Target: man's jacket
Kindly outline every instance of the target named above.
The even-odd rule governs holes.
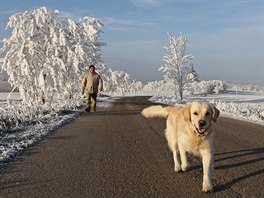
[[[81,89],[82,93],[86,92],[87,93],[98,93],[98,89],[100,91],[102,91],[103,87],[103,83],[101,78],[100,75],[95,72],[93,74],[89,72],[84,78],[82,81]]]

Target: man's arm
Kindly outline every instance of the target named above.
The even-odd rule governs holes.
[[[99,74],[99,87],[98,85],[99,89],[100,92],[103,91],[103,82],[101,76]]]
[[[81,86],[81,93],[84,94],[84,92],[86,85],[87,81],[86,76],[85,76],[82,81]]]

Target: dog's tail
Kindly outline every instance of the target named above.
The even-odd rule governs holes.
[[[141,114],[145,117],[148,118],[160,117],[167,118],[169,114],[169,113],[173,108],[173,106],[163,107],[161,105],[151,106],[142,110]]]

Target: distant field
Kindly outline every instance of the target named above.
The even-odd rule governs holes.
[[[0,92],[0,102],[6,101],[8,97],[8,95],[10,100],[20,100],[20,96],[19,92],[14,92],[9,96],[9,93],[10,92]],[[1,107],[1,102],[0,105]]]
[[[6,101],[7,98],[9,94],[12,89],[10,84],[6,81],[4,81],[0,80],[0,101]],[[10,95],[10,99],[13,100],[20,100],[20,96],[18,90],[16,90]]]
[[[0,79],[0,92],[10,92],[11,90],[11,85],[6,81],[1,81]]]

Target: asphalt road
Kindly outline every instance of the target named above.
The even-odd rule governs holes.
[[[145,107],[151,105],[147,97],[124,97],[113,102],[111,107],[98,109],[97,113],[83,113],[80,117],[48,136],[44,140],[28,149],[15,160],[2,167],[0,174],[0,197],[7,198],[23,197],[27,198],[34,197],[75,197],[169,197],[264,197],[264,130],[263,126],[223,117],[220,117],[216,125],[215,156],[214,193],[207,194],[202,192],[202,168],[199,158],[190,157],[191,167],[187,172],[175,174],[173,168],[173,160],[164,136],[165,120],[161,118],[153,119],[145,119],[139,113]]]

